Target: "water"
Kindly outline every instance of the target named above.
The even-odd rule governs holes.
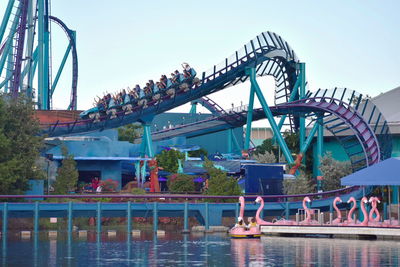
[[[64,234],[55,239],[48,239],[43,232],[38,237],[24,240],[14,235],[9,235],[6,246],[1,241],[1,262],[3,266],[145,266],[287,266],[399,266],[400,242],[390,241],[373,241],[334,239],[263,237],[259,240],[230,239],[226,234],[196,235],[182,235],[178,233],[168,232],[165,237],[155,237],[150,233],[142,233],[142,237],[132,237],[129,241],[125,233],[118,233],[116,237],[108,237],[103,235],[98,239],[94,232],[83,238],[79,238],[75,235],[71,241]]]

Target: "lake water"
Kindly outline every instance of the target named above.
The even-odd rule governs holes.
[[[280,266],[399,266],[400,242],[390,241],[372,241],[337,239],[311,238],[289,238],[264,236],[258,240],[231,239],[225,234],[197,234],[183,235],[179,233],[169,232],[163,237],[154,237],[151,232],[143,232],[140,238],[132,236],[130,241],[125,233],[119,231],[115,237],[108,237],[104,234],[98,239],[95,232],[89,232],[87,237],[80,238],[73,236],[72,240],[68,240],[67,235],[60,235],[54,239],[49,239],[44,233],[40,233],[38,238],[22,239],[18,236],[10,234],[5,245],[2,239],[1,246],[1,262],[3,266],[138,266]]]

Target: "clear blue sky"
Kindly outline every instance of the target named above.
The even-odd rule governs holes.
[[[301,60],[306,63],[309,89],[315,90],[319,88],[346,87],[374,96],[400,85],[400,0],[364,1],[235,1],[184,1],[80,0],[52,0],[52,15],[59,17],[72,29],[77,30],[77,38],[79,65],[78,106],[81,110],[91,107],[94,96],[100,95],[107,90],[112,92],[137,83],[143,84],[146,80],[159,78],[161,74],[168,74],[179,67],[183,61],[188,62],[200,72],[206,70],[221,61],[261,32],[269,30],[277,33],[290,44]],[[223,91],[211,96],[225,108],[231,107],[231,103],[247,102],[248,97],[248,85],[243,85],[238,88]],[[66,107],[65,100],[69,98],[70,77],[64,77],[61,81],[54,102],[56,107]],[[54,61],[58,61],[68,42],[60,31],[53,26],[55,34],[53,38]],[[0,15],[5,11],[6,0],[0,0]],[[271,86],[266,85],[264,90],[271,92]],[[189,107],[184,107],[177,110],[188,111]]]

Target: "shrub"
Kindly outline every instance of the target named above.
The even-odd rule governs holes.
[[[328,151],[321,159],[320,167],[319,168],[323,175],[322,188],[324,191],[328,191],[337,189],[341,188],[340,182],[340,178],[352,173],[351,166],[349,162],[343,162],[333,159],[332,154]]]
[[[284,194],[290,195],[303,194],[311,193],[315,192],[315,185],[312,181],[310,176],[305,174],[306,173],[302,172],[298,176],[297,178],[288,180],[288,179],[283,181],[283,188]]]
[[[195,186],[193,180],[193,176],[182,174],[171,174],[168,180],[168,187],[170,192],[178,193],[182,193],[191,192],[195,191]]]
[[[256,154],[254,155],[254,159],[259,163],[276,163],[276,159],[275,155],[271,152],[265,151],[264,153]]]
[[[177,173],[179,167],[178,163],[178,159],[184,160],[185,156],[184,154],[176,150],[164,150],[159,154],[156,156],[157,160],[158,166],[163,168],[166,171],[172,173]]]
[[[203,166],[207,171],[209,175],[209,179],[208,186],[207,195],[219,195],[224,196],[229,195],[233,195],[237,196],[242,194],[241,190],[236,180],[228,177],[226,173],[219,169],[215,168],[211,160],[206,159]],[[227,199],[222,202],[233,202],[238,200],[236,199],[233,200]]]
[[[114,180],[110,179],[105,179],[107,180],[101,180],[99,184],[102,188],[102,192],[115,192],[118,186],[118,182]]]
[[[65,194],[69,192],[74,191],[77,184],[79,174],[76,168],[76,163],[74,159],[73,155],[68,154],[68,150],[66,146],[62,145],[61,149],[63,157],[62,163],[61,167],[57,170],[57,176],[56,180],[53,185],[55,194]]]

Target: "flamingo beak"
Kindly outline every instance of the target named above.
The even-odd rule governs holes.
[[[364,203],[366,203],[367,205],[368,202],[365,198]]]
[[[377,201],[378,203],[382,203],[381,202],[378,198]]]
[[[346,202],[349,203],[351,202],[350,199]]]

